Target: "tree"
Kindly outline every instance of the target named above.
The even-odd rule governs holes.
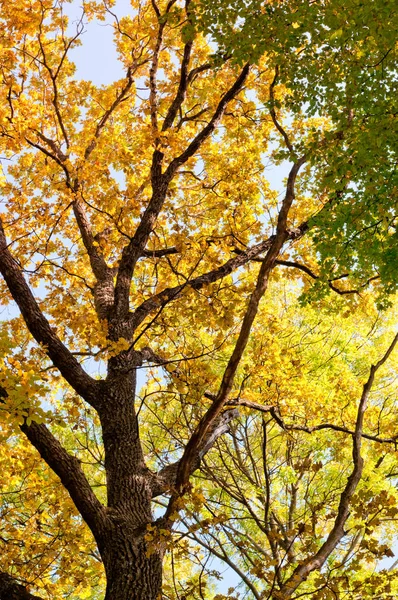
[[[6,537],[0,597],[33,598],[17,580],[41,584],[47,594],[97,598],[101,587],[101,560],[106,574],[106,600],[155,599],[161,594],[163,557],[189,498],[199,507],[201,496],[192,492],[191,481],[201,462],[235,420],[248,347],[262,336],[253,326],[269,283],[282,274],[287,284],[301,277],[301,298],[325,305],[331,293],[354,309],[358,301],[386,305],[397,281],[391,265],[396,252],[396,161],[392,132],[395,108],[392,34],[372,22],[373,12],[348,1],[343,34],[336,28],[341,19],[335,3],[246,6],[231,16],[220,3],[220,22],[205,3],[133,2],[130,16],[114,17],[115,41],[126,77],[106,87],[75,79],[70,53],[84,35],[84,20],[113,14],[112,3],[84,3],[84,13],[72,32],[60,2],[22,0],[2,3],[1,103],[0,122],[4,167],[0,264],[3,302],[14,301],[21,314],[3,323],[1,394],[9,474],[15,467],[12,461],[28,460],[53,494],[37,506],[23,483],[6,493],[4,511],[22,527],[36,527],[34,548],[25,547],[17,530]],[[290,577],[270,593],[285,599],[327,560],[346,534],[344,528],[362,472],[361,444],[364,412],[375,377],[392,352],[397,338],[390,335],[363,381],[354,428],[346,432],[353,440],[352,472],[341,495],[340,508],[325,542],[309,561],[295,565]],[[157,366],[171,387],[154,409],[166,422],[174,412],[182,417],[167,433],[150,420],[152,391],[137,397],[137,371],[146,366]],[[85,555],[92,582],[89,586],[73,560],[77,547],[71,531],[62,527],[61,543],[48,521],[76,520],[76,509],[96,540],[89,552],[86,529],[77,550]],[[288,159],[290,166],[281,200],[266,179],[266,156],[274,163]],[[235,53],[233,36],[241,20],[250,46]],[[266,42],[249,28],[263,19],[267,15]],[[383,2],[379,8],[392,22],[395,8]],[[371,27],[361,35],[356,28],[359,16]],[[153,511],[153,502],[161,496],[165,509]],[[45,541],[51,539],[53,555],[44,552]],[[231,27],[226,33],[212,26],[217,22]],[[381,75],[375,86],[369,72]]]
[[[354,430],[362,381],[366,379],[369,365],[380,351],[379,344],[385,344],[386,321],[370,344],[369,331],[377,318],[371,311],[357,308],[354,314],[343,319],[308,308],[298,309],[290,295],[281,293],[285,282],[272,285],[267,304],[261,310],[244,363],[239,396],[241,415],[232,421],[229,433],[218,440],[212,452],[205,457],[195,483],[203,496],[202,508],[194,504],[186,506],[181,534],[202,545],[205,551],[204,564],[210,552],[226,563],[242,581],[251,598],[286,597],[288,583],[292,584],[294,573],[304,566],[313,571],[292,596],[328,599],[347,596],[351,598],[394,598],[397,593],[396,569],[380,562],[383,556],[392,557],[395,551],[397,505],[395,444],[396,422],[393,406],[396,398],[396,364],[390,362],[369,398],[369,405],[365,412],[361,454],[364,460],[361,480],[349,502],[347,491],[348,475],[355,473],[350,432]],[[342,538],[325,560],[322,569],[314,568],[314,559],[328,548],[325,543],[344,504],[350,507]],[[171,416],[165,422],[168,429],[178,432]],[[161,393],[152,402],[160,403]],[[236,598],[231,588],[229,597]],[[275,336],[275,320],[279,336]]]

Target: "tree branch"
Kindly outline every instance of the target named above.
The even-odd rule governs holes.
[[[277,260],[276,263],[278,265],[295,268],[304,272],[308,275],[313,279],[317,280],[319,277],[307,266],[297,262],[293,261]],[[332,290],[340,295],[354,294],[358,294],[361,292],[355,289],[353,290],[342,290],[334,285],[333,282],[347,276],[346,274],[342,276],[338,277],[328,280],[328,285]],[[364,287],[371,282],[379,278],[379,276],[373,276],[365,283],[360,287]],[[261,260],[260,258],[255,260]]]
[[[164,132],[172,126],[176,116],[185,99],[188,86],[188,70],[191,54],[193,43],[192,39],[185,44],[184,48],[183,57],[181,62],[179,86],[175,97],[167,113],[163,123],[162,130]],[[189,8],[190,0],[186,0],[186,11],[188,19],[190,21]]]
[[[128,67],[126,77],[125,83],[114,101],[108,109],[104,113],[97,125],[92,139],[86,149],[83,157],[87,160],[97,145],[97,141],[108,120],[116,109],[123,101],[127,99],[127,95],[131,88],[134,82],[133,75],[139,65],[134,63]]]
[[[185,99],[188,86],[188,67],[190,59],[193,42],[189,41],[185,46],[181,66],[179,87],[178,88],[177,93],[169,109],[162,126],[162,131],[164,132],[172,126],[176,116]]]
[[[67,147],[68,148],[70,144],[68,136],[61,113],[58,100],[58,94],[57,79],[68,52],[72,45],[83,32],[82,17],[80,20],[75,36],[69,40],[68,44],[64,47],[64,51],[55,73],[48,63],[46,54],[42,40],[42,32],[45,19],[45,12],[42,6],[42,20],[39,26],[39,34],[38,39],[42,57],[42,63],[47,71],[52,82],[53,92],[52,104],[53,104],[57,120]]]
[[[57,144],[52,140],[46,136],[41,132],[36,130],[34,130],[37,136],[51,148],[54,154],[58,159],[61,164],[67,160],[68,156],[64,154]]]
[[[163,33],[166,23],[166,16],[175,0],[170,1],[167,7],[165,15],[161,15],[159,10],[154,0],[152,0],[152,5],[157,17],[159,26],[158,33],[152,59],[149,75],[149,86],[150,90],[149,99],[151,122],[153,134],[156,136],[155,143],[156,147],[159,144],[157,114],[158,110],[157,93],[157,74],[160,51],[163,37]]]
[[[252,402],[239,397],[230,400],[225,403],[225,406],[230,406],[235,407],[242,406],[246,407],[251,408],[258,411],[268,413],[276,408],[274,405],[264,405]],[[216,395],[209,392],[205,392],[203,396],[212,400],[216,400]]]
[[[212,545],[206,543],[202,538],[195,534],[195,532],[191,530],[188,537],[194,540],[213,555],[230,567],[240,578],[245,584],[252,593],[256,600],[261,600],[261,596],[254,585],[245,572],[238,567],[231,559],[228,555],[224,548],[216,537],[211,536],[215,541],[219,547],[220,551],[216,550]]]
[[[199,74],[212,68],[213,67],[212,63],[208,62],[210,63],[205,63],[201,65],[198,67],[194,68],[188,73],[187,80],[188,87]]]
[[[270,112],[272,120],[274,124],[277,129],[281,134],[285,142],[286,147],[288,148],[289,152],[293,153],[294,151],[293,147],[286,132],[280,124],[277,119],[275,109],[275,105],[274,88],[276,84],[279,74],[279,68],[278,64],[275,68],[275,75],[273,80],[270,86],[270,101],[271,105]]]
[[[227,401],[225,405],[235,407],[243,406],[264,413],[269,413],[281,428],[285,431],[299,431],[311,434],[317,431],[328,429],[349,434],[350,435],[354,435],[354,431],[348,428],[330,423],[324,423],[313,426],[304,426],[288,424],[284,421],[278,411],[277,406],[273,405],[264,405],[250,401],[238,397],[238,398]],[[381,438],[375,435],[365,433],[361,433],[363,438],[380,443],[384,443],[398,445],[398,434],[391,438]],[[216,396],[208,392],[203,395],[211,400],[215,400]]]
[[[2,223],[0,219],[0,270],[13,298],[17,304],[31,334],[37,343],[44,346],[49,357],[71,387],[89,403],[94,407],[97,403],[97,396],[98,382],[89,376],[54,332],[41,310],[11,253],[8,248]]]
[[[113,304],[114,298],[113,272],[108,266],[102,254],[94,243],[94,237],[92,233],[91,226],[83,206],[81,200],[77,199],[73,202],[73,211],[78,225],[82,240],[88,254],[92,271],[97,280],[93,292],[96,310],[99,318],[104,319],[108,318],[110,310]]]
[[[177,254],[179,251],[178,249],[174,247],[170,247],[170,248],[161,249],[157,250],[150,250],[148,249],[143,251],[142,254],[143,257],[154,258],[160,258],[169,255],[173,254]]]
[[[129,296],[131,281],[137,260],[141,257],[160,211],[165,200],[169,184],[173,178],[178,168],[194,155],[208,137],[212,134],[223,115],[228,104],[242,89],[248,75],[250,67],[246,65],[242,70],[239,76],[231,87],[222,97],[208,125],[195,137],[182,154],[172,160],[162,175],[162,167],[163,153],[157,148],[153,155],[151,171],[152,196],[133,237],[130,242],[123,250],[118,271],[115,289],[115,307],[114,316],[118,320],[129,315]]]
[[[177,299],[187,286],[196,291],[229,275],[236,270],[249,262],[270,248],[274,240],[274,236],[271,237],[243,251],[239,251],[238,256],[233,257],[220,266],[213,270],[199,276],[178,286],[167,288],[147,299],[130,314],[126,330],[129,337],[150,313],[165,306],[170,302]],[[308,229],[308,223],[305,222],[295,229],[289,232],[286,239],[291,241],[299,239],[305,234]]]
[[[109,275],[110,271],[102,254],[94,244],[94,237],[92,233],[91,225],[89,221],[81,200],[77,199],[73,203],[73,210],[79,229],[83,243],[87,251],[93,273],[98,280],[103,280]]]
[[[264,412],[270,412],[271,415],[281,428],[285,431],[300,431],[311,434],[317,431],[328,429],[349,434],[350,435],[354,435],[355,431],[348,428],[330,423],[324,423],[310,427],[297,425],[286,424],[278,412],[276,407],[271,407],[259,405],[255,406],[253,402],[251,408]],[[381,438],[375,435],[364,433],[362,433],[362,437],[371,441],[397,445],[398,443],[398,435],[391,438]],[[270,410],[263,410],[268,409]]]
[[[166,170],[165,177],[170,181],[177,169],[196,153],[196,152],[207,138],[212,134],[222,117],[228,104],[233,100],[242,89],[248,76],[250,69],[250,65],[248,62],[243,68],[240,74],[234,83],[221,99],[209,123],[192,141],[180,156],[173,159]]]
[[[78,225],[82,240],[88,254],[92,271],[97,280],[97,284],[94,288],[93,292],[96,310],[100,319],[106,319],[113,304],[114,298],[113,274],[107,265],[105,260],[102,254],[94,244],[94,239],[92,234],[91,225],[88,219],[80,199],[75,199],[72,204],[75,217]],[[78,179],[75,179],[72,185],[68,167],[64,164],[67,158],[58,147],[56,143],[39,132],[35,133],[51,148],[52,152],[26,138],[28,143],[56,162],[63,170],[66,176],[66,183],[69,189],[76,195],[79,185]],[[101,129],[98,124],[96,137],[98,137]]]
[[[17,582],[18,581],[8,574],[4,572],[0,572],[0,600],[43,600],[43,598],[39,597],[28,592],[25,586]]]
[[[68,492],[77,509],[93,533],[94,537],[98,541],[107,519],[105,508],[94,494],[77,458],[69,454],[66,450],[44,424],[39,424],[33,421],[28,425],[26,418],[19,428],[24,434],[50,468],[60,479],[63,485]],[[0,404],[8,398],[8,391],[0,385]]]
[[[42,458],[58,477],[69,494],[79,512],[91,530],[97,542],[103,531],[107,519],[105,507],[99,501],[92,490],[80,465],[80,461],[76,458],[68,453],[65,449],[44,424],[40,424],[33,422],[29,425],[25,423],[20,426],[21,430],[37,450]]]
[[[33,141],[26,137],[26,142],[31,146],[39,150],[45,155],[53,160],[61,167],[65,174],[66,184],[68,188],[72,189],[72,186],[69,172],[66,166],[63,161],[59,158],[57,154],[54,154],[41,145]]]

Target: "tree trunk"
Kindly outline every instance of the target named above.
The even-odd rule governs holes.
[[[157,550],[148,556],[147,552],[148,548],[144,540],[136,541],[121,537],[103,554],[107,583],[105,600],[160,600],[162,587],[162,570],[163,552]]]
[[[133,362],[111,360],[100,410],[100,415],[105,453],[105,465],[107,481],[107,506],[108,523],[97,542],[104,564],[107,580],[105,600],[160,600],[161,596],[162,580],[163,544],[148,541],[148,536],[154,528],[154,518],[152,512],[152,485],[154,476],[146,466],[139,437],[137,417],[135,412],[136,366],[140,359],[133,355]],[[123,373],[127,363],[131,368]]]

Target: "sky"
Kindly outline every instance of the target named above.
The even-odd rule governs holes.
[[[76,77],[91,81],[97,85],[105,85],[124,77],[124,71],[122,66],[117,59],[117,54],[113,42],[113,18],[110,14],[104,22],[93,21],[89,22],[85,21],[85,30],[81,39],[83,44],[79,47],[73,48],[70,53],[70,57],[75,63],[77,68]],[[81,2],[74,0],[70,4],[64,3],[64,11],[68,16],[70,20],[69,27],[72,33],[76,28],[76,24],[79,20],[81,15]],[[118,0],[112,10],[119,18],[127,14],[131,11],[131,6],[129,0]]]

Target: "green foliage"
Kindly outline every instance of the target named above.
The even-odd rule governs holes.
[[[397,270],[393,267],[397,259],[397,239],[396,235],[398,207],[397,143],[398,83],[396,75],[398,12],[395,0],[368,2],[356,0],[317,2],[296,1],[290,2],[213,2],[202,0],[193,4],[197,29],[211,36],[217,46],[219,55],[241,64],[247,61],[265,65],[269,69],[279,68],[278,81],[286,87],[284,103],[288,111],[285,122],[299,117],[305,121],[314,116],[327,118],[331,126],[325,137],[327,144],[320,143],[320,134],[314,126],[312,143],[303,145],[303,139],[293,139],[294,150],[307,153],[314,169],[314,193],[320,194],[327,189],[328,201],[324,209],[311,219],[312,234],[322,267],[321,276],[326,279],[349,271],[359,287],[377,272],[383,285],[383,294],[397,290]]]

